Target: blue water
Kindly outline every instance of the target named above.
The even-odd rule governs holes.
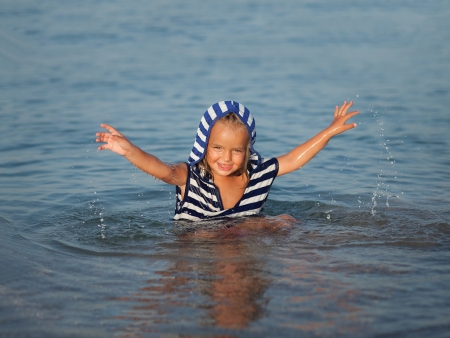
[[[0,336],[78,336],[82,337],[139,336],[228,336],[232,337],[367,336],[449,337],[450,333],[450,113],[450,4],[446,1],[283,1],[72,1],[1,1],[0,15]],[[248,222],[244,229],[214,223],[185,225],[173,224],[174,189],[139,171],[115,153],[96,151],[95,135],[101,122],[112,124],[142,148],[168,162],[187,161],[201,114],[213,103],[228,99],[244,103],[255,116],[258,136],[255,148],[265,157],[282,155],[329,125],[335,105],[350,99],[361,114],[352,119],[359,127],[333,139],[322,152],[301,170],[276,179],[262,217]],[[297,220],[292,228],[276,226],[279,214],[288,214]]]

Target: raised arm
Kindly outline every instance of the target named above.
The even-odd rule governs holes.
[[[324,148],[330,139],[334,136],[356,127],[356,123],[346,124],[346,121],[360,112],[356,111],[347,113],[348,109],[352,106],[353,102],[352,101],[348,103],[344,101],[343,105],[340,107],[336,106],[334,113],[334,118],[329,127],[320,132],[315,136],[306,142],[298,146],[288,153],[277,158],[279,163],[279,167],[278,176],[284,175],[300,168],[310,161],[314,156]]]
[[[187,167],[186,163],[170,164],[163,162],[156,157],[150,154],[145,152],[138,147],[134,145],[123,135],[110,125],[105,124],[101,124],[101,127],[106,129],[110,132],[102,132],[96,133],[96,142],[105,142],[105,144],[99,146],[97,150],[110,150],[118,154],[123,156],[127,159],[134,165],[145,172],[169,184],[183,186],[186,184],[187,174]]]

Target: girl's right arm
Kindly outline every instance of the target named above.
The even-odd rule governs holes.
[[[101,124],[101,127],[106,129],[110,132],[100,132],[96,134],[97,137],[96,142],[103,142],[107,143],[98,147],[98,150],[110,150],[125,157],[134,165],[145,172],[169,184],[174,185],[183,186],[186,184],[187,176],[187,166],[185,163],[171,164],[166,163],[154,156],[145,152],[138,147],[134,145],[123,135],[111,126],[106,124]]]

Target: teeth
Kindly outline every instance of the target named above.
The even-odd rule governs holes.
[[[221,164],[217,165],[223,170],[230,170],[232,167],[232,165],[219,165]]]

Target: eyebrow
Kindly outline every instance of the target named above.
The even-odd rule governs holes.
[[[244,147],[235,147],[231,149],[233,150],[237,150],[235,149],[244,150],[246,149],[245,145]],[[218,146],[223,147],[223,145],[222,144],[214,143],[210,143],[210,146]]]

